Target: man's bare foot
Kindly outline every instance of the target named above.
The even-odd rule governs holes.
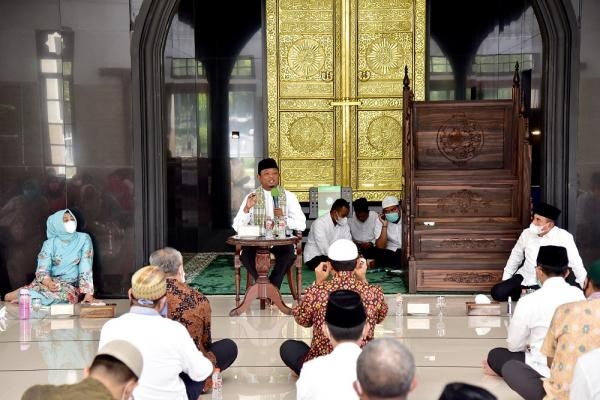
[[[488,360],[483,360],[482,362],[482,366],[483,372],[485,375],[492,376],[498,376],[498,374],[493,370],[492,370],[487,361]]]

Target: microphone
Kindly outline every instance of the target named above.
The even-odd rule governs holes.
[[[271,193],[273,200],[274,204],[274,208],[279,208],[279,191],[277,187],[275,187],[271,189]]]

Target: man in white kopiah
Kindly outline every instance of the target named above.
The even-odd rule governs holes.
[[[382,201],[382,212],[375,224],[374,233],[376,238],[375,243],[377,250],[376,260],[378,265],[388,266],[395,269],[399,269],[401,265],[402,229],[400,205],[397,197],[393,196],[386,196]]]

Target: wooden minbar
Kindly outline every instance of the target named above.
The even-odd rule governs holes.
[[[421,291],[488,291],[493,285],[501,280],[503,267],[520,233],[530,222],[531,151],[527,131],[529,126],[523,110],[517,63],[513,80],[512,100],[414,102],[407,73],[404,80],[403,137],[404,188],[403,211],[403,254],[409,270],[409,291],[413,293]]]

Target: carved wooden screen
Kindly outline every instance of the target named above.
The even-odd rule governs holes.
[[[388,194],[402,195],[402,82],[404,65],[410,65],[410,76],[414,80],[417,98],[424,98],[425,60],[425,0],[266,0],[268,139],[269,155],[279,160],[283,185],[298,194],[299,199],[307,202],[309,188],[320,184],[352,187],[354,197],[364,196],[372,200],[379,200]]]
[[[530,148],[526,135],[526,122],[521,113],[518,74],[515,73],[513,100],[452,102],[413,102],[407,86],[405,90],[405,182],[404,249],[409,265],[409,291],[446,290],[475,291],[489,290],[493,284],[501,280],[503,267],[518,236],[530,219]]]

